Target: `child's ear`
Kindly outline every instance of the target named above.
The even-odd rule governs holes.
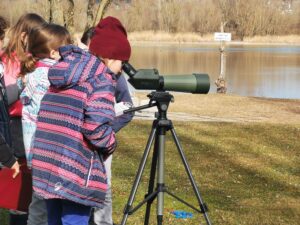
[[[26,50],[27,46],[28,38],[28,34],[27,36],[26,32],[22,32],[20,36],[22,45],[23,45],[23,49]]]
[[[55,60],[59,60],[60,58],[60,56],[59,51],[55,50],[51,50],[50,53],[50,58]]]
[[[26,36],[27,36],[26,32],[21,32],[20,38],[21,36],[21,41],[25,41]]]

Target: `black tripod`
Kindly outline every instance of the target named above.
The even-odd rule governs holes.
[[[203,214],[207,224],[211,225],[207,212],[208,210],[202,199],[182,149],[172,124],[172,121],[167,119],[167,112],[169,104],[173,99],[173,96],[167,92],[161,91],[157,91],[149,94],[150,101],[148,105],[133,108],[123,112],[127,113],[151,107],[156,105],[158,109],[156,116],[157,119],[153,121],[152,128],[138,171],[135,178],[127,204],[124,209],[124,213],[121,225],[125,225],[129,215],[133,214],[137,210],[143,205],[147,203],[145,215],[144,225],[148,225],[150,215],[151,205],[157,196],[157,225],[163,225],[164,192],[198,212]],[[195,207],[168,191],[165,185],[164,173],[165,151],[165,136],[167,131],[171,131],[173,138],[178,150],[188,176],[191,183],[199,204],[199,208]],[[145,197],[145,199],[133,208],[132,206],[146,163],[154,138],[155,140],[151,169],[149,181],[148,192]],[[154,185],[156,172],[157,170],[157,185],[154,191]]]

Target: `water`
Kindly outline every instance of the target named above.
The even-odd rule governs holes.
[[[226,92],[246,96],[252,96],[276,98],[300,99],[300,46],[227,46],[226,51],[226,73],[225,78],[227,82],[228,91]],[[214,83],[220,72],[220,59],[219,46],[171,45],[158,45],[154,46],[134,46],[132,50],[131,64],[137,69],[144,68],[157,68],[161,75],[176,74],[208,73],[210,77],[211,83],[210,93],[216,93],[216,87]]]

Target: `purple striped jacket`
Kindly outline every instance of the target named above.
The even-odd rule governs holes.
[[[37,121],[37,128],[34,139],[32,151],[33,155],[32,165],[33,179],[33,190],[46,199],[58,198],[70,200],[83,205],[101,207],[107,188],[107,183],[106,172],[103,163],[103,158],[105,158],[113,152],[115,148],[115,135],[112,129],[111,123],[115,115],[114,108],[115,77],[99,59],[75,46],[69,45],[60,48],[61,60],[49,69],[48,77],[51,84],[49,89],[42,100]]]

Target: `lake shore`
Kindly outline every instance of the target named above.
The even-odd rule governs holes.
[[[204,35],[202,36],[196,33],[175,33],[175,34],[163,32],[145,31],[140,32],[132,32],[128,34],[128,38],[133,46],[148,45],[155,45],[190,44],[197,45],[218,45],[221,43],[218,41],[214,41],[214,35],[212,34]],[[291,45],[300,46],[300,35],[286,35],[284,36],[265,36],[245,37],[243,41],[237,40],[232,40],[231,42],[227,42],[227,44],[232,45]]]
[[[227,94],[217,94],[211,93],[204,95],[198,94],[171,93],[174,97],[174,103],[170,103],[169,118],[173,120],[186,121],[224,122],[247,123],[251,123],[253,122],[258,123],[281,124],[300,124],[300,99],[277,99],[273,98],[251,97],[242,96]],[[135,94],[138,105],[147,104],[148,101],[146,92],[141,94],[140,92]],[[147,114],[153,116],[153,112],[157,109],[154,107],[149,110],[140,114],[141,118]]]

